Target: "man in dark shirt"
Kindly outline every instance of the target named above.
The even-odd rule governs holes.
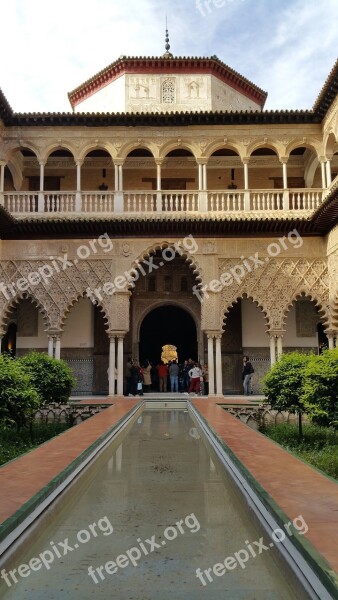
[[[171,364],[169,368],[169,372],[171,388],[171,392],[178,392],[178,383],[179,367],[176,361],[174,360]]]
[[[242,376],[244,392],[244,395],[251,395],[251,382],[252,374],[254,370],[251,363],[249,359],[249,356],[245,355],[243,358],[243,367]]]

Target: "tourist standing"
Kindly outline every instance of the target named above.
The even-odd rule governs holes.
[[[170,383],[171,387],[171,392],[178,392],[178,383],[179,367],[175,359],[171,364],[169,368]]]
[[[245,355],[243,358],[243,363],[242,378],[244,391],[244,395],[251,395],[251,382],[252,374],[254,373],[254,369],[249,359],[249,356]]]
[[[199,365],[197,363],[190,369],[189,374],[190,380],[189,393],[193,392],[197,395],[199,393],[200,389],[200,384],[202,376],[202,371]]]
[[[168,367],[164,364],[162,360],[159,366],[157,367],[159,379],[159,384],[160,392],[167,392],[167,387]]]
[[[151,392],[152,385],[152,381],[151,376],[152,367],[149,360],[143,368],[143,371],[144,391],[148,393]]]
[[[206,364],[205,363],[202,370],[204,385],[204,393],[205,395],[209,395],[209,380],[208,365]]]

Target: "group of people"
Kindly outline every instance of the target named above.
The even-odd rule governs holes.
[[[145,392],[168,392],[193,393],[197,394],[208,395],[209,391],[208,365],[205,363],[203,367],[198,363],[189,358],[179,365],[175,359],[167,364],[162,361],[155,367],[149,360],[141,365],[138,361],[134,360],[130,357],[127,362],[126,369],[126,388],[125,393],[132,396],[141,395]],[[244,395],[251,395],[252,391],[251,386],[251,380],[254,369],[248,355],[244,355],[243,360],[242,379],[243,383]]]
[[[181,364],[174,360],[166,364],[162,361],[155,367],[148,359],[143,365],[129,357],[126,367],[126,395],[143,395],[144,392],[149,392],[154,391],[165,392],[169,391],[173,392],[203,394],[207,396],[209,392],[208,385],[208,366],[205,364],[202,368],[199,363],[195,362],[190,358],[186,360]]]

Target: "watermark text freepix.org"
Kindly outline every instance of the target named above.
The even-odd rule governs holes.
[[[60,559],[72,552],[76,551],[82,545],[88,543],[92,538],[96,538],[101,533],[105,536],[110,536],[113,532],[113,527],[106,515],[96,522],[91,523],[87,529],[83,529],[77,532],[76,537],[76,542],[70,544],[69,538],[65,538],[62,542],[56,542],[52,541],[49,543],[50,547],[42,552],[36,557],[32,557],[27,564],[22,564],[8,571],[2,569],[0,573],[0,578],[4,580],[9,588],[14,584],[18,583],[18,578],[27,578],[32,572],[40,570],[43,567],[50,570],[55,559]]]
[[[231,3],[235,1],[235,0],[195,0],[196,6],[202,17],[204,17],[207,15],[212,13],[213,8],[223,8],[227,3]],[[244,0],[242,0],[243,3]]]
[[[154,262],[154,256],[136,262],[134,267],[115,277],[114,281],[109,281],[94,289],[88,287],[86,290],[87,297],[95,304],[102,301],[104,295],[112,296],[120,290],[124,290],[129,285],[134,286],[136,281],[140,278],[140,275],[146,276],[157,270],[161,267],[175,259],[177,254],[181,256],[187,252],[192,255],[198,251],[198,247],[197,243],[191,234],[184,238],[162,249],[161,254],[161,259],[159,263]]]
[[[256,541],[250,542],[246,539],[244,543],[246,547],[239,550],[232,555],[227,556],[222,562],[216,563],[212,566],[202,571],[200,568],[196,569],[196,577],[200,580],[202,585],[205,586],[209,583],[212,583],[214,579],[213,575],[217,577],[221,577],[229,571],[232,571],[239,566],[244,570],[249,559],[254,558],[271,549],[276,545],[284,541],[286,537],[286,532],[289,537],[293,536],[292,527],[297,531],[299,535],[303,535],[307,533],[308,527],[302,515],[300,515],[287,523],[283,524],[285,531],[280,527],[272,531],[271,536],[272,541],[266,542],[262,536]]]
[[[96,584],[106,579],[106,575],[114,575],[119,569],[123,569],[129,566],[137,567],[141,558],[149,554],[166,546],[167,541],[172,541],[176,539],[179,533],[186,534],[185,527],[192,533],[197,533],[200,529],[200,523],[193,512],[184,519],[178,521],[172,526],[167,526],[163,533],[165,539],[156,542],[156,536],[154,535],[147,539],[143,540],[137,537],[137,545],[130,548],[123,554],[118,555],[114,561],[110,560],[103,565],[94,568],[91,564],[88,568],[88,574]]]
[[[41,266],[27,274],[27,277],[20,277],[14,282],[8,283],[0,282],[0,290],[7,300],[15,297],[18,292],[23,292],[35,286],[39,285],[42,281],[48,286],[51,278],[56,274],[58,274],[72,267],[77,265],[79,261],[87,259],[90,255],[98,252],[97,245],[106,253],[110,252],[113,248],[113,244],[107,232],[97,238],[89,241],[88,244],[83,244],[77,247],[76,252],[77,258],[70,260],[67,252],[60,256],[51,256],[49,261]]]
[[[228,287],[235,283],[240,284],[247,274],[252,272],[268,263],[271,257],[274,258],[278,256],[282,250],[289,250],[288,244],[296,248],[303,246],[303,240],[298,231],[295,229],[289,232],[287,236],[280,237],[277,241],[269,244],[266,250],[267,254],[263,259],[259,257],[258,252],[246,258],[243,256],[240,257],[242,262],[234,265],[229,271],[222,273],[219,280],[215,279],[206,284],[201,287],[194,285],[192,289],[193,293],[202,304],[209,296],[208,291],[216,293],[221,292],[224,287]]]

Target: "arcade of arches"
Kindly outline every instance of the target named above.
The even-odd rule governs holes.
[[[135,238],[116,240],[110,258],[100,249],[95,256],[82,261],[50,279],[47,284],[41,281],[34,287],[34,295],[26,292],[11,294],[9,286],[0,298],[0,333],[3,350],[20,356],[32,348],[69,361],[77,380],[75,394],[122,394],[124,387],[124,366],[128,356],[158,362],[163,344],[174,344],[177,348],[180,361],[190,357],[210,366],[210,393],[215,395],[241,393],[241,366],[243,353],[250,355],[255,368],[253,386],[255,394],[261,392],[261,379],[282,351],[297,350],[317,352],[324,344],[333,347],[338,330],[335,307],[338,262],[334,254],[327,258],[322,239],[303,239],[302,247],[293,247],[249,273],[239,282],[215,291],[204,287],[238,264],[239,257],[255,254],[264,255],[264,250],[273,239],[196,239],[194,253],[177,254],[169,261],[163,261],[162,249],[178,242],[178,238],[160,242],[154,249],[150,241]],[[35,271],[44,263],[36,255],[50,256],[61,252],[60,246],[74,259],[78,245],[89,240],[67,240],[67,244],[37,240],[21,248],[25,258],[13,262],[8,255],[1,265],[0,281],[17,281],[30,271]],[[138,277],[134,284],[115,290],[113,294],[103,293],[103,286],[140,264],[149,265],[138,269]],[[335,246],[337,233],[334,229],[328,240],[329,246]],[[117,387],[113,384],[116,367]]]

